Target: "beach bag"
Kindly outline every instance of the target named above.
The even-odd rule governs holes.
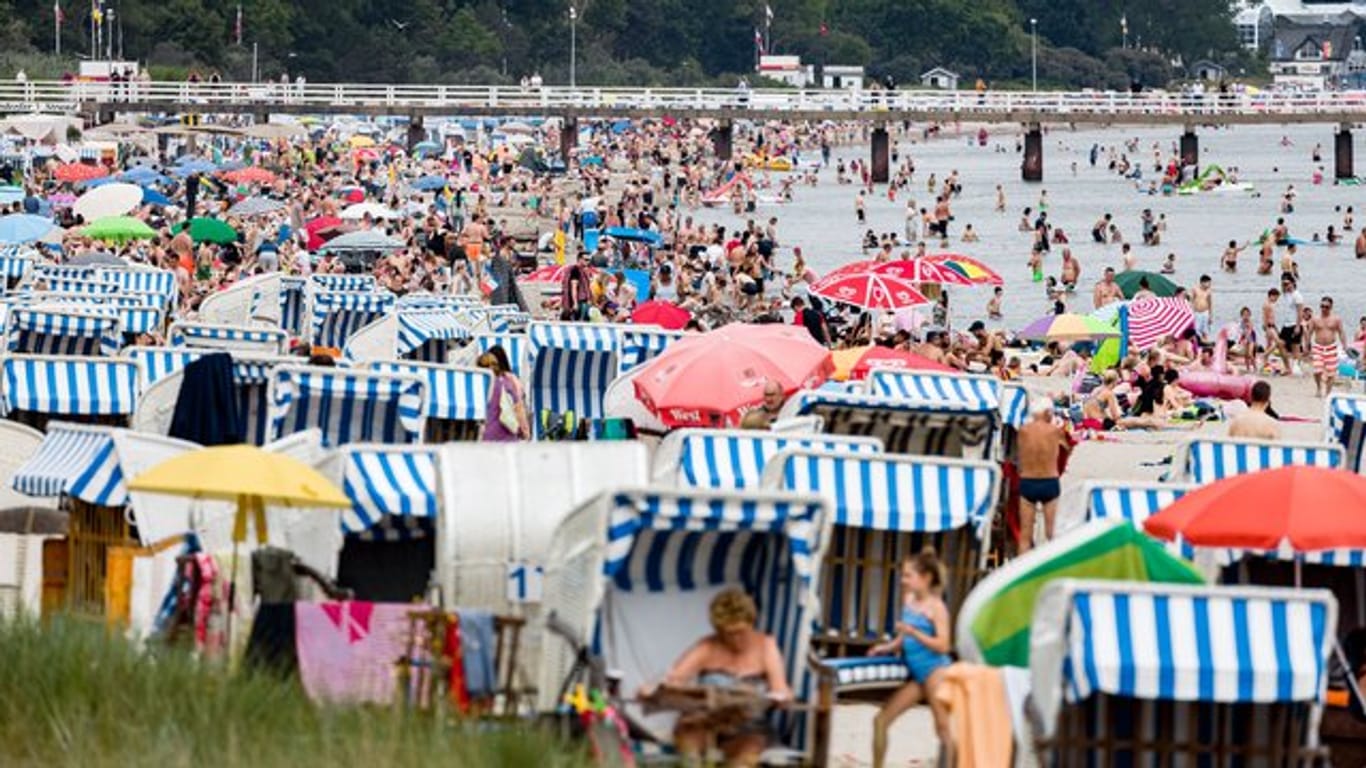
[[[521,425],[517,413],[517,403],[508,386],[504,382],[499,402],[499,423],[509,432],[516,435],[521,435]]]

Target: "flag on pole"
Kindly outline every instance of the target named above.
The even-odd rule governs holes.
[[[101,24],[103,20],[103,13],[101,4],[96,0],[92,0],[91,17],[96,24]]]
[[[766,3],[765,6],[765,11],[766,19],[771,22],[775,16],[770,4]]]
[[[823,37],[829,35],[829,28],[826,22],[822,21],[820,25],[819,31],[819,35]]]
[[[242,44],[243,26],[242,5],[239,3],[236,10],[235,29],[235,34],[236,44],[240,46]]]
[[[763,37],[760,30],[756,27],[754,31],[754,42],[757,50],[760,55],[765,54]]]
[[[53,10],[55,22],[59,26],[64,23],[65,19],[64,14],[58,2],[54,0]]]

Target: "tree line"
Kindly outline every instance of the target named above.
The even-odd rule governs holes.
[[[871,77],[898,83],[918,82],[919,73],[939,65],[959,73],[969,85],[979,77],[994,87],[1028,86],[1036,51],[1040,86],[1122,88],[1133,84],[1160,86],[1182,75],[1181,64],[1208,58],[1224,64],[1235,74],[1255,72],[1260,62],[1239,49],[1227,0],[576,0],[572,25],[579,83],[603,85],[732,85],[752,72],[760,39],[774,52],[800,55],[807,64],[863,64]],[[248,80],[255,69],[261,79],[302,76],[313,82],[513,83],[535,72],[549,85],[568,82],[571,41],[570,0],[241,0],[104,0],[102,18],[115,55],[145,63],[159,79],[217,72],[225,79]],[[91,1],[58,0],[63,59],[54,58],[54,6],[51,0],[0,0],[0,76],[27,65],[29,77],[58,76],[91,52]]]

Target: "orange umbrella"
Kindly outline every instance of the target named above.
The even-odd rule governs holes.
[[[67,182],[73,182],[86,181],[107,176],[109,172],[105,166],[88,164],[78,162],[64,164],[57,167],[54,172],[54,176],[58,181]]]
[[[254,183],[263,184],[273,183],[276,178],[274,173],[264,168],[257,166],[251,166],[241,169],[225,172],[222,177],[232,183],[243,184],[250,184]]]
[[[1166,540],[1179,539],[1194,546],[1268,551],[1289,550],[1298,553],[1335,549],[1366,549],[1366,477],[1346,471],[1307,466],[1290,466],[1226,478],[1187,494],[1143,523],[1148,534]]]
[[[978,259],[957,253],[928,254],[924,259],[933,263],[942,265],[958,272],[975,284],[1003,285],[1004,281],[996,271]]]

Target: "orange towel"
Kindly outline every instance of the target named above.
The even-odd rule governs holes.
[[[1010,768],[1013,745],[1012,723],[1001,669],[958,661],[946,669],[942,680],[935,693],[937,700],[947,708],[950,714],[950,726],[957,766],[961,768]]]

